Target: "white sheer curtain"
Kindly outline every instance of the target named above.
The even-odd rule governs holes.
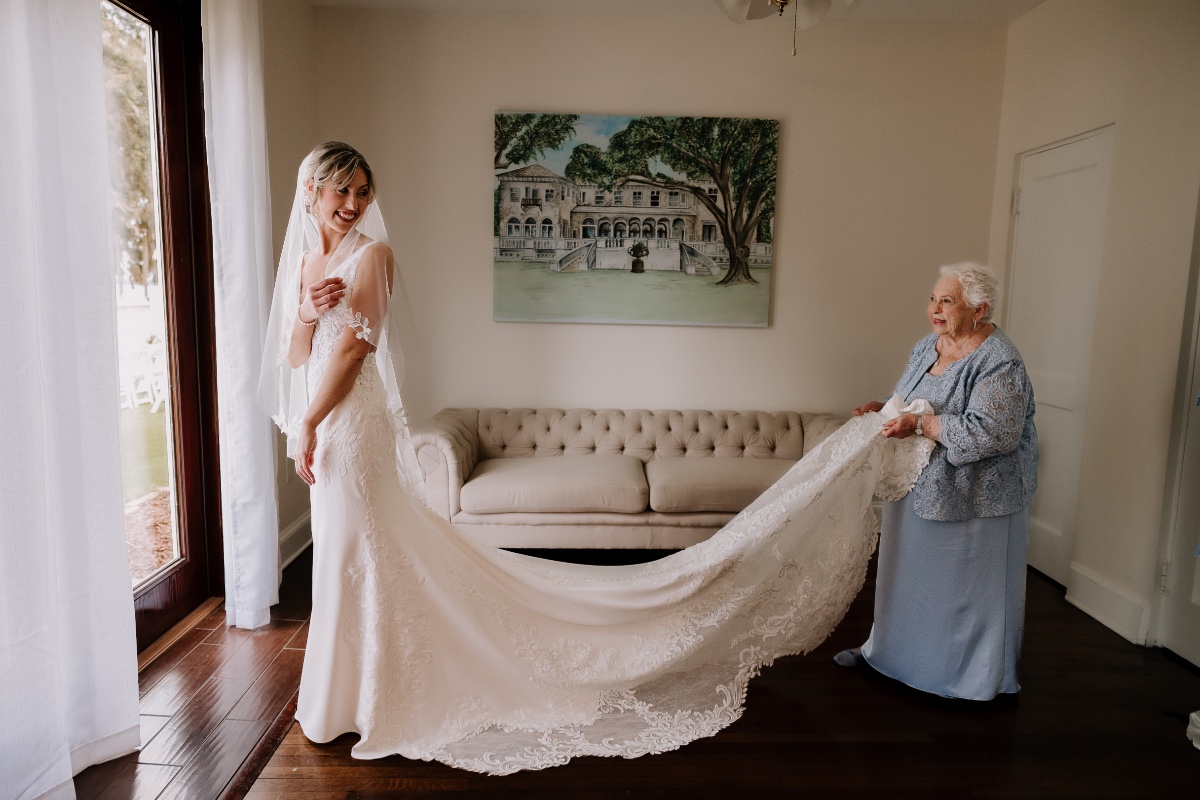
[[[118,429],[118,380],[114,288],[109,259],[108,174],[99,4],[94,0],[2,0],[0,6],[0,277],[7,288],[0,318],[0,640],[0,792],[4,797],[73,796],[72,775],[92,764],[135,750],[139,745],[138,691],[132,591],[125,548]]]
[[[219,429],[227,623],[251,629],[270,622],[270,606],[278,602],[279,568],[279,530],[275,480],[276,446],[273,424],[256,403],[258,375],[273,286],[273,260],[263,90],[261,11],[259,0],[204,0],[202,7],[206,131],[214,249]]]

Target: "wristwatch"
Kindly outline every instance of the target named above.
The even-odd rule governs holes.
[[[922,415],[917,414],[917,419],[915,432],[918,437],[923,436],[923,432]]]

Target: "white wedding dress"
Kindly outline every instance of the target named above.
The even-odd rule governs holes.
[[[314,542],[313,610],[296,717],[308,738],[322,743],[348,731],[361,734],[352,754],[372,759],[395,753],[495,775],[554,766],[580,755],[637,756],[671,750],[732,724],[742,714],[749,680],[777,657],[810,651],[832,632],[861,588],[877,535],[871,500],[880,482],[907,490],[928,458],[929,448],[884,440],[878,433],[882,416],[875,413],[852,419],[711,539],[653,563],[620,567],[575,566],[507,552],[476,543],[422,505],[402,479],[380,379],[370,355],[351,392],[319,428],[312,502]],[[306,378],[314,389],[345,326],[351,319],[347,300],[319,319]],[[348,287],[354,285],[355,258],[341,268]]]

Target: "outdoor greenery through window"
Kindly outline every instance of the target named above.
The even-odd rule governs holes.
[[[122,463],[127,547],[133,584],[138,586],[180,557],[175,491],[169,357],[158,185],[154,65],[151,29],[147,24],[110,2],[101,2],[109,157],[112,236],[111,265],[117,303]]]

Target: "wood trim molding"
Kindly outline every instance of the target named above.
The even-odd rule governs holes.
[[[223,597],[213,597],[203,602],[178,623],[138,654],[138,672],[141,672],[181,638],[223,603]]]
[[[306,510],[285,528],[280,531],[279,539],[281,570],[289,565],[312,544],[311,519],[311,510]]]
[[[1068,577],[1066,600],[1131,642],[1142,645],[1147,643],[1150,613],[1150,602],[1117,585],[1107,578],[1072,560]]]

